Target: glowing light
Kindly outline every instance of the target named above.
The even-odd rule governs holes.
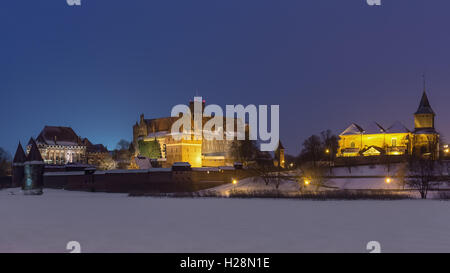
[[[238,183],[237,179],[232,179],[232,184],[236,185]]]
[[[305,185],[309,185],[310,184],[310,180],[306,179],[305,178],[304,183]]]
[[[324,151],[328,154],[330,151],[331,150],[327,149]]]
[[[389,177],[388,176],[385,180],[385,181],[388,185],[391,181],[391,178]]]
[[[290,163],[290,167],[293,167],[295,165],[292,163]]]

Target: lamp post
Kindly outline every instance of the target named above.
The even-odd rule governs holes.
[[[331,156],[332,154],[329,148],[326,148],[325,152],[328,156],[329,168],[329,172],[331,176]]]

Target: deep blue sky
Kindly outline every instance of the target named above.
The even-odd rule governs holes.
[[[0,145],[13,153],[19,140],[26,142],[30,136],[36,136],[45,125],[71,126],[81,136],[113,148],[121,138],[132,139],[132,126],[143,112],[147,118],[169,116],[172,105],[188,102],[197,91],[211,104],[280,104],[281,138],[290,154],[297,154],[305,137],[328,128],[338,134],[353,121],[363,125],[375,120],[386,126],[398,119],[409,128],[413,127],[412,113],[417,109],[422,90],[422,73],[426,71],[431,104],[437,114],[437,127],[444,136],[450,136],[450,15],[450,2],[446,0],[382,0],[382,7],[369,7],[364,0],[146,0],[82,0],[82,7],[69,7],[64,0],[5,0],[0,5]]]

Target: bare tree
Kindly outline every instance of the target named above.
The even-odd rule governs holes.
[[[324,154],[322,143],[320,138],[316,135],[312,135],[307,139],[303,142],[303,147],[299,157],[301,162],[305,162],[306,161],[310,162],[315,166],[316,166],[318,161],[322,158],[323,158],[323,152]]]
[[[407,185],[416,190],[420,193],[422,199],[426,199],[429,191],[433,186],[437,184],[437,174],[439,171],[439,163],[431,158],[418,156],[412,156],[409,161],[408,165],[408,169],[409,173],[405,180]]]
[[[327,169],[329,169],[325,166],[317,165],[307,164],[307,163],[300,166],[300,169],[302,173],[302,178],[299,182],[301,186],[300,190],[301,189],[308,188],[314,188],[316,191],[323,187],[328,187]]]
[[[122,139],[117,143],[116,148],[118,150],[128,150],[130,147],[130,142],[124,139]]]
[[[282,181],[290,180],[292,181],[296,179],[290,175],[285,171],[282,171],[279,167],[274,165],[272,160],[268,160],[265,162],[260,160],[254,164],[249,165],[246,169],[247,175],[254,178],[254,180],[262,179],[266,186],[272,185],[278,190],[280,186]]]

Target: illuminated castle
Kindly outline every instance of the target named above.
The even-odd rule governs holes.
[[[171,130],[172,124],[180,118],[178,117],[168,117],[152,119],[145,119],[142,113],[139,121],[133,127],[133,145],[135,148],[135,156],[139,155],[159,160],[162,166],[167,167],[171,166],[176,162],[188,162],[193,167],[213,167],[233,165],[233,159],[231,153],[231,147],[234,140],[227,140],[226,136],[227,132],[222,128],[218,128],[213,134],[219,133],[223,134],[223,140],[214,139],[208,140],[204,138],[199,139],[193,134],[187,139],[176,140],[172,137]],[[202,121],[203,125],[213,117],[203,116]],[[190,101],[189,107],[192,114],[194,111],[194,102]],[[203,99],[202,104],[202,113],[205,106],[205,102]],[[238,118],[234,120],[235,128],[238,122]],[[248,131],[248,125],[246,124],[245,130]],[[213,132],[202,131],[204,134]],[[222,124],[226,124],[225,117]],[[191,124],[194,124],[193,119]]]
[[[435,113],[431,107],[425,91],[424,91],[418,108],[414,115],[414,123],[415,127],[413,131],[408,130],[402,123],[396,122],[386,129],[377,123],[373,123],[364,128],[354,123],[340,134],[339,147],[337,154],[338,157],[374,156],[385,155],[418,155],[437,158],[439,154],[439,135],[435,128]]]

